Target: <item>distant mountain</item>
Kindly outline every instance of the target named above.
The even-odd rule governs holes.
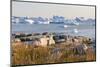
[[[73,25],[86,24],[95,24],[95,19],[90,18],[78,17],[77,17],[73,19],[65,19],[65,17],[61,16],[54,16],[51,18],[35,17],[20,17],[12,16],[12,24],[64,24]]]
[[[13,16],[12,19],[12,23],[16,24],[20,23],[21,24],[28,24],[29,22],[25,20],[28,20],[28,18],[24,17],[17,17]]]
[[[95,19],[89,18],[80,17],[76,17],[75,20],[78,22],[95,22]]]

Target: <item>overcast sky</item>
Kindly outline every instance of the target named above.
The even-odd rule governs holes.
[[[55,15],[67,17],[66,18],[83,17],[90,18],[95,18],[95,7],[85,6],[81,6],[67,5],[53,4],[39,3],[24,2],[17,2],[13,1],[12,4],[12,16],[24,16],[35,17],[42,16],[40,17],[45,17],[49,18]]]

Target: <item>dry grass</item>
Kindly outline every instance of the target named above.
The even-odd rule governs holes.
[[[87,61],[92,61],[96,60],[95,58],[95,54],[96,53],[92,52],[92,49],[88,49],[85,54],[81,55],[76,52],[76,51],[71,49],[67,50],[62,50],[66,48],[66,49],[72,47],[70,46],[63,45],[61,46],[54,46],[54,45],[46,47],[34,47],[31,45],[27,45],[27,46],[23,43],[12,43],[12,64],[15,65],[20,65],[35,64],[41,64],[52,63],[67,62],[72,62]],[[56,48],[60,48],[61,50],[62,51],[58,51],[54,53],[53,50]]]

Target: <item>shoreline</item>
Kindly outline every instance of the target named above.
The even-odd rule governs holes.
[[[96,46],[91,44],[95,44],[95,41],[94,41],[90,38],[82,36],[78,36],[64,35],[63,33],[61,34],[53,33],[43,32],[42,34],[38,33],[29,34],[21,33],[12,34],[12,40],[13,40],[11,45],[12,49],[12,65],[19,65],[24,64],[22,65],[31,64],[42,64],[51,63],[66,62],[66,63],[71,62],[80,62],[91,61],[95,61],[96,59],[96,52],[95,54],[96,50],[95,51],[96,47]]]
[[[84,43],[86,40],[87,44],[89,43],[94,44],[93,46],[95,46],[95,40],[94,38],[89,37],[85,36],[81,36],[77,35],[78,36],[74,35],[70,35],[60,32],[62,33],[54,33],[56,32],[50,33],[46,32],[40,33],[30,33],[32,34],[28,33],[20,33],[22,32],[18,33],[12,34],[11,38],[12,36],[12,42],[28,42],[41,41],[39,40],[43,39],[45,43],[45,41],[51,41],[49,40],[54,41],[55,45],[58,41],[60,43],[61,42],[65,42],[69,41],[74,42],[75,40],[79,42]]]

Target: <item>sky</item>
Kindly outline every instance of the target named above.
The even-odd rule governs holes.
[[[95,18],[95,7],[91,6],[86,6],[72,5],[68,5],[54,4],[40,3],[26,2],[21,2],[13,1],[12,4],[12,16],[16,16],[23,17],[21,16],[35,17],[39,17],[40,16],[46,18],[51,18],[52,16],[56,16],[57,15],[58,16],[62,16],[68,18],[82,17],[89,18]]]

